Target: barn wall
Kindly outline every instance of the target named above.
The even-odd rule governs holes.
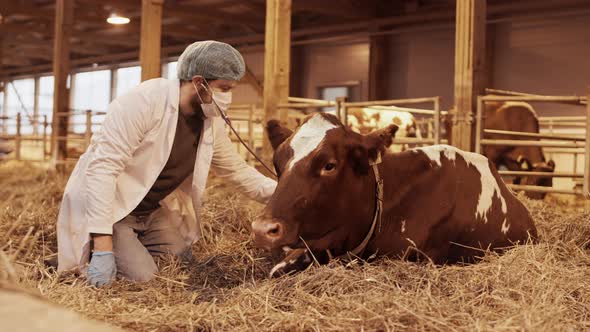
[[[553,95],[586,94],[590,85],[590,35],[588,31],[589,17],[571,18],[540,22],[508,22],[496,23],[491,27],[494,32],[493,59],[490,75],[491,87],[501,89]],[[408,32],[388,37],[388,51],[391,57],[391,63],[386,74],[389,78],[388,98],[408,98],[441,95],[443,109],[449,109],[453,102],[454,54],[454,29],[450,27],[434,31]],[[369,48],[368,41],[345,44],[305,45],[292,55],[303,58],[293,59],[292,75],[298,75],[300,86],[296,91],[302,91],[301,97],[319,98],[319,88],[323,86],[351,82],[359,82],[358,94],[353,99],[367,100],[368,94]],[[584,115],[584,107],[538,103],[534,107],[540,116],[565,115]],[[263,51],[243,54],[247,64],[259,79],[263,82]],[[242,84],[236,90],[233,97],[236,102],[261,102],[253,88]],[[557,171],[574,171],[572,155],[550,154],[557,164]],[[554,184],[558,187],[571,187],[573,183],[570,179],[557,179]],[[583,155],[577,161],[577,172],[583,170]]]
[[[262,98],[260,98],[255,89],[250,85],[245,83],[241,83],[232,91],[233,103],[262,103]],[[263,82],[264,62],[264,51],[257,51],[255,52],[244,52],[243,54],[244,60],[247,66],[252,73],[258,78],[259,82]]]
[[[494,24],[495,40],[491,77],[492,87],[496,88],[544,94],[586,94],[590,81],[590,35],[588,31],[589,17],[574,18],[570,17],[536,23],[503,22]],[[391,55],[391,65],[387,74],[389,78],[389,98],[401,98],[431,96],[437,95],[442,97],[442,105],[446,110],[452,106],[453,98],[454,54],[454,29],[450,27],[433,31],[409,32],[389,37],[388,51]],[[355,99],[366,100],[368,93],[369,46],[367,41],[347,44],[321,44],[304,46],[298,56],[305,58],[298,62],[300,68],[293,68],[293,75],[302,75],[301,89],[305,97],[318,98],[318,87],[354,81],[359,82],[359,93]],[[583,107],[535,105],[540,115],[582,114]],[[244,54],[246,61],[258,78],[263,80],[263,51]],[[235,100],[241,102],[250,102],[259,100],[251,87],[243,86],[235,92]]]
[[[569,18],[535,24],[531,23],[505,23],[497,25],[495,61],[494,68],[494,84],[497,88],[551,95],[586,94],[590,81],[590,35],[589,31],[590,17],[583,18]],[[559,106],[548,104],[539,104],[535,106],[540,116],[562,115],[583,115],[584,108],[572,106]]]
[[[305,57],[303,69],[304,76],[303,81],[303,89],[307,97],[318,98],[320,87],[324,86],[337,85],[345,83],[358,83],[356,96],[352,99],[365,100],[368,98],[369,43],[355,43],[353,44],[327,45],[311,45],[305,47],[304,56]],[[300,73],[292,73],[296,75]]]
[[[441,29],[437,31],[419,32],[411,32],[400,35],[392,36],[390,43],[390,52],[393,64],[389,73],[390,79],[390,98],[408,98],[438,96],[442,98],[441,105],[444,110],[452,106],[453,98],[454,58],[454,29]]]

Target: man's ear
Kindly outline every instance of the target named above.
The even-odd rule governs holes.
[[[386,149],[390,147],[393,142],[393,139],[399,127],[395,124],[391,124],[385,128],[380,129],[373,132],[365,136],[364,139],[365,145],[367,149],[367,153],[370,160],[372,161],[376,159],[380,153],[384,153]]]
[[[294,133],[288,128],[282,126],[278,120],[268,120],[267,124],[266,129],[269,140],[274,150]]]
[[[194,75],[191,80],[194,85],[198,87],[200,84],[204,82],[204,78],[200,75]]]

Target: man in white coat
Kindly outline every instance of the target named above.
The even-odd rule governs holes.
[[[117,275],[135,281],[151,280],[158,270],[153,257],[167,253],[178,255],[190,252],[190,247],[200,236],[197,211],[201,204],[209,169],[213,169],[216,175],[232,182],[253,199],[266,203],[274,191],[276,183],[246,164],[235,150],[227,135],[218,109],[226,111],[231,102],[231,92],[245,72],[245,64],[239,52],[228,44],[212,41],[202,41],[189,45],[178,60],[177,71],[179,80],[154,79],[144,82],[128,93],[117,98],[111,103],[101,130],[94,135],[87,150],[80,158],[66,186],[57,222],[58,244],[58,271],[76,268],[86,274],[90,283],[99,286],[109,284]]]

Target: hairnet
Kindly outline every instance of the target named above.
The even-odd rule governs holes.
[[[191,80],[193,76],[200,75],[208,79],[216,79],[237,80],[241,79],[245,71],[245,63],[240,53],[235,48],[228,44],[216,41],[209,40],[196,42],[188,46],[181,55],[178,60],[177,69],[177,75],[180,80]]]

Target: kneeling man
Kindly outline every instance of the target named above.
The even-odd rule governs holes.
[[[168,253],[178,255],[190,252],[190,245],[199,238],[200,232],[197,216],[210,167],[219,176],[232,182],[252,198],[265,203],[274,191],[277,182],[264,176],[250,166],[238,155],[228,137],[218,110],[226,111],[231,103],[232,90],[245,72],[244,60],[238,51],[228,44],[212,41],[202,41],[189,45],[178,60],[178,80],[156,79],[149,80],[111,102],[101,130],[94,135],[88,149],[80,158],[66,186],[57,222],[58,242],[58,271],[68,270],[76,267],[87,276],[90,283],[99,286],[110,283],[117,275],[136,281],[151,280],[158,269],[152,257]]]

